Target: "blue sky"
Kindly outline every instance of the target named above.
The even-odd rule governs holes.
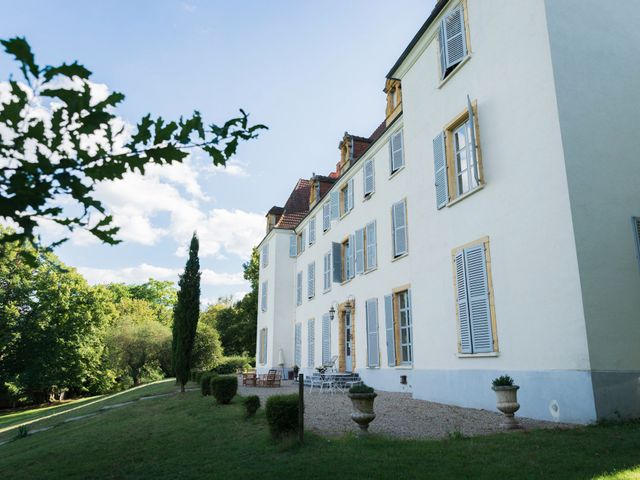
[[[283,204],[298,178],[309,178],[313,172],[328,174],[338,160],[338,143],[345,131],[367,137],[384,118],[385,99],[382,90],[386,73],[431,11],[433,0],[405,0],[394,2],[372,0],[278,1],[184,1],[41,2],[23,1],[3,2],[0,38],[20,35],[28,38],[41,65],[78,60],[95,73],[91,80],[127,94],[117,114],[130,123],[149,112],[171,118],[199,109],[207,121],[222,122],[244,107],[254,120],[271,128],[258,139],[242,145],[228,169],[215,169],[196,155],[186,165],[155,170],[145,177],[133,177],[101,187],[99,194],[122,228],[123,243],[112,247],[97,244],[85,235],[76,235],[56,252],[66,263],[78,268],[90,281],[144,281],[148,276],[174,280],[184,265],[184,248],[194,227],[201,236],[204,302],[211,302],[220,296],[248,291],[248,285],[241,279],[242,263],[264,233],[264,214],[271,206]],[[2,80],[11,66],[7,55],[0,55]]]

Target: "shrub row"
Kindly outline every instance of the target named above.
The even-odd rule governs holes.
[[[213,370],[220,374],[234,374],[239,371],[243,371],[251,368],[251,364],[252,360],[250,357],[240,356],[231,356],[227,357],[223,357]]]

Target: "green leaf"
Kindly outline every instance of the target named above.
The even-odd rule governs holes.
[[[137,144],[146,144],[151,138],[151,127],[153,124],[150,114],[145,115],[137,125],[137,131],[133,135],[129,146],[133,149]]]
[[[35,62],[35,59],[30,46],[24,37],[15,37],[8,40],[0,40],[0,42],[4,47],[7,53],[14,56],[17,61],[21,64],[21,70],[28,83],[31,84],[28,75],[29,71],[36,79],[39,75],[39,68]]]
[[[49,66],[45,67],[43,76],[45,81],[49,81],[58,75],[62,75],[72,79],[75,75],[76,76],[82,79],[87,79],[91,76],[92,72],[87,69],[82,65],[74,61],[71,65],[64,63],[62,65],[55,67]]]

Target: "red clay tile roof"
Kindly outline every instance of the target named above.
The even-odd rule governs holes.
[[[309,210],[309,206],[310,184],[309,180],[303,179],[299,179],[295,187],[284,206],[284,211],[280,219],[275,226],[275,228],[292,229],[296,227],[305,217]]]

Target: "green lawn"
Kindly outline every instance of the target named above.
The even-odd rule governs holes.
[[[178,391],[174,379],[162,381],[111,395],[91,397],[77,400],[61,405],[17,411],[0,415],[0,443],[14,436],[16,430],[2,431],[7,428],[25,422],[55,414],[52,418],[46,418],[28,426],[31,430],[57,424],[68,418],[93,413],[106,406],[138,399],[140,397]],[[83,404],[83,408],[77,408]]]
[[[198,392],[135,403],[0,446],[0,470],[3,479],[82,478],[180,479],[201,478],[239,479],[243,478],[278,479],[349,478],[546,478],[576,479],[595,478],[640,479],[640,422],[552,431],[523,432],[474,438],[433,441],[403,441],[380,438],[360,439],[356,437],[328,438],[307,434],[305,446],[299,447],[292,443],[279,444],[270,441],[262,409],[254,420],[244,421],[238,397],[231,406],[217,406],[210,397],[202,398]],[[147,387],[157,393],[159,388],[175,389],[174,384]]]

